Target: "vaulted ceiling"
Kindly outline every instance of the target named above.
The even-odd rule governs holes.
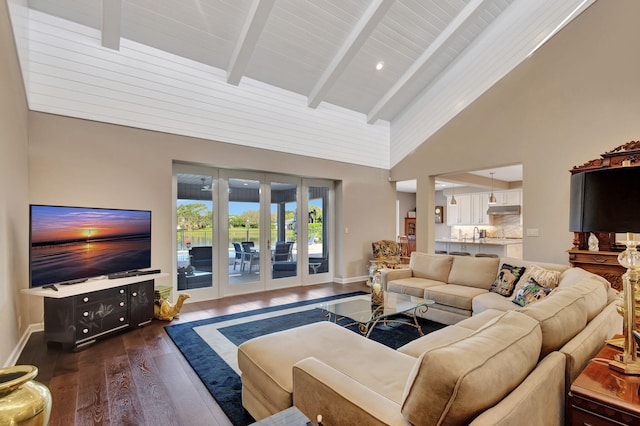
[[[358,113],[369,126],[390,122],[391,132],[384,135],[392,145],[398,139],[397,159],[386,151],[387,167],[397,162],[530,54],[595,0],[8,0],[12,2],[27,1],[31,10],[99,31],[102,48],[118,52],[126,40],[202,64],[222,73],[226,86],[242,88],[244,82],[255,81],[302,96],[306,101],[304,108],[314,110],[323,105],[332,105]],[[430,108],[445,111],[407,136],[404,130],[423,120],[417,110],[426,111]],[[57,22],[49,25],[46,35],[38,25],[30,30],[30,39],[58,37],[55,27],[62,26]],[[37,69],[30,74],[38,81],[38,58],[30,56]],[[36,110],[41,103],[34,94],[32,105]],[[449,93],[444,102],[438,86]],[[466,65],[466,73],[455,72]],[[41,110],[49,111],[54,107],[46,105]],[[369,165],[382,165],[372,159]],[[38,83],[35,93],[43,87]]]

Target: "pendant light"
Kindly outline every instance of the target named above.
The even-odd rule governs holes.
[[[493,192],[493,180],[494,172],[492,172],[490,173],[491,177],[491,195],[490,193],[488,204],[491,205],[495,205],[497,202],[496,198]]]
[[[454,191],[455,193],[455,188],[456,187],[452,186],[452,194],[450,202],[449,200],[449,205],[452,206],[457,205],[457,200],[455,198]]]

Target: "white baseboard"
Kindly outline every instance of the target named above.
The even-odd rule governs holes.
[[[26,345],[32,333],[44,330],[44,323],[39,323],[37,324],[30,324],[25,331],[21,337],[18,343],[5,363],[4,368],[15,365],[22,351]]]
[[[357,282],[365,282],[369,278],[368,274],[363,276],[358,277],[342,278],[338,278],[334,277],[334,282],[341,284],[347,284]]]

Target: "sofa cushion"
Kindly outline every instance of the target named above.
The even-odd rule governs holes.
[[[482,288],[488,291],[495,279],[498,270],[499,262],[499,258],[460,256],[453,256],[453,260],[450,272],[446,281],[450,284],[455,284],[464,286]]]
[[[544,298],[553,291],[551,288],[547,288],[542,286],[533,278],[529,278],[529,280],[517,291],[515,296],[512,302],[522,307],[523,307],[540,300]]]
[[[491,321],[503,314],[503,312],[494,310],[487,310],[482,314],[470,317],[455,324],[432,332],[408,343],[397,349],[397,351],[413,356],[417,358],[426,351],[433,349],[437,347],[452,343],[470,335],[477,330],[484,327]]]
[[[411,295],[412,296],[423,298],[426,288],[443,285],[443,282],[422,278],[403,278],[387,282],[387,291],[392,292]]]
[[[450,325],[446,327],[432,332],[408,343],[397,349],[400,352],[411,356],[417,358],[427,351],[459,340],[470,335],[475,331],[468,328],[458,327],[455,325]]]
[[[434,300],[437,304],[444,305],[466,310],[471,311],[472,307],[472,301],[475,296],[488,292],[484,289],[462,285],[450,284],[441,285],[425,288],[424,293],[424,298]]]
[[[517,267],[505,263],[502,264],[494,281],[490,288],[490,291],[497,293],[503,296],[511,296],[517,283],[525,271],[526,267]]]
[[[472,302],[472,311],[474,316],[479,314],[487,310],[494,310],[505,311],[518,309],[518,306],[512,302],[512,297],[508,297],[502,296],[497,293],[489,292],[475,296]]]
[[[552,289],[558,286],[560,280],[561,272],[556,270],[546,269],[535,264],[526,268],[525,272],[521,279],[521,283],[527,283],[528,280],[532,278],[540,285],[543,287]]]
[[[607,290],[600,281],[588,278],[586,278],[568,287],[559,287],[555,290],[558,292],[569,291],[574,291],[581,295],[585,299],[585,303],[587,318],[587,322],[589,322],[599,314],[603,310],[607,303]]]
[[[529,268],[534,265],[535,265],[548,270],[559,271],[561,273],[570,268],[568,265],[553,263],[540,262],[514,258],[508,257],[501,257],[500,260],[500,264],[505,263],[516,266],[524,266],[525,268]]]
[[[591,272],[585,270],[579,267],[573,267],[568,269],[561,273],[560,280],[558,288],[568,287],[580,282],[584,279],[589,279],[600,282],[606,290],[610,287],[610,283],[604,278]]]
[[[253,338],[241,344],[237,350],[238,365],[242,373],[242,382],[250,383],[253,389],[261,394],[277,412],[292,406],[293,373],[292,368],[295,363],[307,357],[314,357],[340,371],[349,372],[350,376],[356,378],[364,385],[376,390],[383,396],[399,403],[402,397],[406,381],[415,362],[414,358],[371,340],[329,321],[323,321]],[[385,368],[372,369],[370,364],[361,362],[361,356],[369,356]]]
[[[587,322],[587,316],[585,299],[579,292],[568,289],[567,290],[554,292],[553,296],[547,297],[540,301],[517,310],[539,321],[542,331],[542,343],[541,358],[553,351],[557,350],[582,330],[585,326]]]
[[[403,414],[411,424],[467,424],[480,413],[500,401],[522,382],[537,364],[541,343],[541,333],[539,323],[515,311],[509,311],[490,321],[487,325],[468,336],[445,346],[437,347],[421,355],[413,369],[406,386],[401,408]]]
[[[412,252],[410,260],[410,268],[414,277],[431,279],[436,281],[447,282],[453,258],[453,256],[438,255],[416,252]]]

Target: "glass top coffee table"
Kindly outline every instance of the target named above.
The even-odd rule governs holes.
[[[429,306],[436,303],[432,300],[424,299],[409,295],[384,291],[384,304],[377,306],[372,304],[370,293],[346,301],[342,300],[331,301],[323,303],[318,306],[329,320],[337,322],[344,319],[353,320],[342,326],[346,327],[357,325],[360,331],[365,337],[369,337],[376,325],[381,324],[397,323],[411,326],[417,329],[420,336],[424,335],[417,319],[417,313],[426,313]],[[404,318],[399,315],[404,313]]]

